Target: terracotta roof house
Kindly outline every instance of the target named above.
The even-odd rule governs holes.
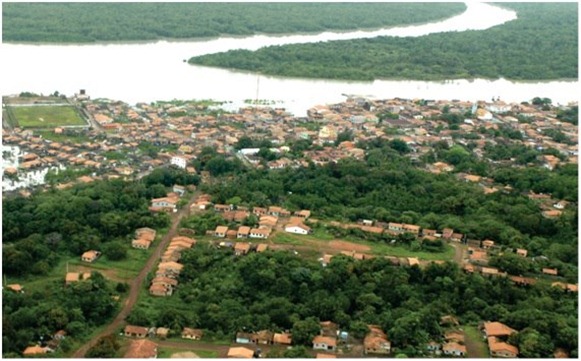
[[[148,329],[145,327],[129,325],[127,325],[124,330],[124,335],[128,337],[135,337],[142,338],[146,337],[148,333]]]
[[[320,336],[315,336],[312,342],[313,344],[313,349],[316,350],[322,350],[335,351],[337,346],[337,342],[336,338],[327,336],[322,336],[318,335]]]
[[[274,333],[273,338],[273,342],[274,344],[291,345],[292,341],[292,334],[288,333]]]
[[[137,249],[141,249],[148,250],[152,242],[148,240],[144,239],[137,239],[132,241],[132,247]]]
[[[95,261],[101,254],[101,252],[92,250],[91,250],[82,254],[81,259],[82,261],[91,263]]]
[[[243,238],[248,238],[249,236],[250,230],[251,228],[247,226],[240,226],[237,232],[237,237],[238,239]]]
[[[127,351],[124,356],[124,358],[157,358],[157,344],[149,340],[146,339],[142,340],[132,340]]]
[[[152,280],[152,284],[160,284],[164,286],[165,287],[173,287],[177,286],[178,282],[176,279],[174,279],[167,277],[157,276]]]
[[[516,254],[523,257],[527,257],[528,251],[526,249],[522,249],[518,248],[516,250]]]
[[[554,268],[543,268],[542,271],[543,274],[551,275],[553,276],[557,276],[558,274],[558,270]]]
[[[234,251],[236,255],[244,255],[248,253],[250,249],[250,244],[245,242],[237,242],[234,247]]]
[[[505,342],[499,341],[496,337],[492,336],[493,337],[488,337],[488,344],[491,356],[496,357],[511,358],[515,358],[518,356],[519,352],[518,348]]]
[[[196,244],[197,242],[195,239],[183,236],[176,236],[171,239],[171,243],[170,244],[174,242],[182,242],[190,244],[190,246],[192,246]]]
[[[30,356],[42,354],[46,354],[48,351],[49,350],[45,347],[42,347],[38,345],[34,345],[36,346],[30,346],[26,348],[23,352],[23,355],[26,356]]]
[[[175,262],[170,262],[164,262],[160,263],[158,268],[161,270],[165,270],[178,274],[180,273],[184,266],[182,264]]]
[[[136,237],[138,239],[143,239],[151,241],[154,241],[156,234],[156,230],[146,227],[142,227],[144,228],[140,228],[135,231]]]
[[[311,211],[309,210],[301,210],[301,211],[294,212],[295,216],[300,217],[305,219],[310,217],[311,213]]]
[[[223,238],[225,237],[228,230],[228,227],[226,226],[217,226],[215,230],[214,234],[216,237]]]
[[[445,333],[444,337],[446,341],[452,341],[460,343],[464,343],[465,341],[465,336],[464,332],[460,331],[453,330]]]
[[[494,241],[490,240],[486,240],[482,241],[482,248],[486,249],[490,248],[494,246]]]
[[[254,356],[254,351],[245,347],[230,347],[228,351],[227,357],[230,358],[253,358]]]
[[[455,342],[447,342],[449,343],[445,343],[442,347],[442,351],[444,355],[457,356],[465,356],[466,354],[466,347]]]
[[[168,335],[170,330],[169,328],[159,327],[156,330],[156,335],[157,337],[162,339],[166,339]]]
[[[194,340],[200,340],[203,335],[203,331],[200,329],[193,329],[185,327],[184,328],[181,337],[184,338]]]
[[[485,322],[484,325],[484,330],[486,337],[492,337],[490,336],[501,337],[507,337],[511,335],[513,333],[518,332],[502,323],[498,322]]]
[[[388,339],[387,336],[383,330],[377,326],[372,325],[368,325],[370,332],[365,336],[364,341],[364,350],[365,354],[389,354],[391,351],[391,343]]]
[[[270,230],[269,229],[259,228],[252,228],[250,231],[250,238],[256,238],[263,239],[267,239],[270,234]]]

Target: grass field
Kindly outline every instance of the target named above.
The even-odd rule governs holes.
[[[60,126],[81,125],[85,125],[86,123],[80,116],[76,110],[76,109],[70,106],[60,106],[48,105],[46,106],[29,106],[7,107],[8,111],[10,115],[20,127],[27,128],[52,128]]]
[[[465,326],[464,329],[466,337],[467,356],[471,358],[490,358],[487,346],[482,338],[481,332],[474,326]]]

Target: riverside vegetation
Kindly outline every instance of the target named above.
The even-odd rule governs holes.
[[[14,42],[49,42],[58,43],[79,42],[155,40],[167,38],[177,39],[241,35],[251,35],[259,33],[278,34],[300,32],[320,32],[328,30],[350,30],[362,28],[375,28],[436,21],[461,13],[467,7],[460,3],[372,3],[360,4],[336,3],[187,3],[5,3],[3,7],[3,41]]]
[[[433,80],[467,78],[504,78],[518,80],[546,80],[578,77],[578,3],[503,3],[502,6],[515,10],[519,19],[486,30],[440,33],[417,37],[387,37],[265,47],[256,51],[237,50],[194,57],[189,60],[191,64],[244,70],[279,76],[358,80],[393,79]]]

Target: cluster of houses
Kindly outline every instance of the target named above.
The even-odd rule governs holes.
[[[333,221],[329,223],[331,226],[349,229],[354,228],[359,229],[364,232],[380,235],[387,234],[387,235],[396,236],[400,234],[407,233],[411,234],[421,239],[435,240],[440,238],[446,240],[461,242],[465,240],[465,234],[454,232],[454,230],[450,228],[444,228],[439,232],[432,229],[422,229],[419,225],[391,222],[380,222],[364,219],[357,223],[344,223]]]
[[[132,248],[148,250],[151,245],[155,239],[156,235],[156,230],[146,227],[136,229],[135,234],[135,239],[131,242]]]
[[[516,358],[519,353],[519,349],[515,346],[511,345],[506,342],[509,336],[517,331],[500,322],[485,322],[483,326],[483,331],[489,347],[490,355],[494,357],[511,358]]]
[[[324,321],[320,323],[320,333],[314,336],[311,342],[313,351],[323,351],[317,354],[318,358],[335,358],[339,345],[346,345],[349,341],[349,336],[348,332],[340,330],[337,324],[330,321]],[[236,336],[236,343],[241,344],[264,345],[277,345],[288,346],[292,345],[292,334],[288,331],[280,333],[273,332],[268,330],[264,330],[257,332],[239,332]],[[368,332],[363,341],[364,351],[364,355],[386,355],[391,353],[391,344],[385,332],[378,325],[368,325]],[[248,348],[238,349],[232,352],[240,355],[244,354],[248,356],[243,358],[252,358],[254,351]]]
[[[181,256],[181,251],[192,247],[196,244],[196,240],[185,236],[178,236],[173,238],[161,258],[158,268],[149,288],[150,295],[163,297],[172,295],[174,290],[178,283],[177,279],[184,266],[178,262]]]
[[[207,146],[214,147],[218,152],[234,157],[233,146],[244,136],[269,140],[279,157],[265,165],[272,169],[305,166],[310,162],[324,164],[346,158],[363,159],[366,151],[356,146],[357,142],[377,138],[389,140],[400,139],[413,151],[406,155],[415,160],[430,152],[435,144],[446,142],[448,146],[474,144],[470,149],[479,158],[486,159],[486,144],[495,145],[504,140],[541,150],[551,148],[559,152],[559,157],[552,155],[541,155],[537,163],[551,170],[562,164],[577,163],[578,150],[576,125],[560,121],[556,115],[558,108],[569,109],[572,105],[546,108],[542,106],[525,104],[509,104],[498,100],[471,102],[452,100],[376,99],[350,98],[340,103],[313,107],[307,111],[307,117],[296,117],[282,109],[262,108],[241,108],[237,113],[223,112],[217,117],[198,104],[185,102],[179,105],[166,103],[138,103],[134,107],[117,100],[78,98],[79,104],[94,125],[92,130],[80,132],[89,141],[49,141],[26,129],[3,130],[3,143],[19,147],[22,151],[19,164],[3,169],[6,174],[13,175],[33,169],[41,169],[54,166],[91,168],[93,173],[80,177],[79,181],[88,182],[98,179],[129,178],[142,174],[162,165],[173,165],[192,173],[197,171],[189,163]],[[522,139],[487,138],[480,129],[495,130],[507,127],[522,134]],[[304,151],[301,155],[288,155],[290,148],[284,144],[307,138],[318,148]],[[466,175],[466,180],[481,183],[486,193],[497,191],[493,179],[480,179],[474,175]],[[455,129],[450,129],[449,124],[438,118],[444,114],[457,114],[466,119]],[[176,151],[145,154],[138,146],[145,143],[155,147],[174,146]],[[440,161],[427,165],[427,170],[433,172],[454,172],[453,166]],[[172,198],[155,200],[152,208],[173,211]],[[351,131],[354,139],[334,145],[340,132]],[[565,136],[561,142],[551,138],[549,130],[556,129]],[[562,209],[546,209],[542,214],[548,217],[558,217]],[[124,155],[123,159],[106,158],[111,152]],[[73,131],[57,127],[53,132],[61,134]],[[72,186],[73,182],[57,185],[63,189]],[[380,122],[380,114],[391,115]],[[386,132],[385,125],[397,131]],[[249,162],[258,167],[264,166],[258,162]],[[513,160],[505,160],[505,164],[512,164]]]
[[[227,226],[217,226],[214,231],[208,231],[208,234],[219,238],[238,239],[244,239],[248,238],[259,239],[267,239],[279,222],[280,218],[284,220],[286,232],[298,234],[308,234],[312,232],[311,228],[303,223],[312,213],[308,210],[303,210],[292,213],[284,208],[276,206],[271,206],[267,208],[259,207],[253,207],[251,211],[248,207],[238,206],[235,210],[233,205],[216,204],[212,206],[215,212],[221,213],[223,218],[227,221],[242,222],[252,215],[258,216],[258,227],[251,227],[242,225],[235,229],[230,230]],[[203,195],[191,206],[200,209],[208,209],[211,205],[208,195]]]
[[[169,328],[161,327],[153,327],[149,328],[140,326],[130,325],[126,325],[123,331],[123,335],[132,339],[126,352],[123,358],[157,358],[158,345],[150,339],[155,337],[161,340],[165,340],[169,336],[170,330]],[[203,330],[184,327],[181,336],[183,339],[200,340],[203,334]]]

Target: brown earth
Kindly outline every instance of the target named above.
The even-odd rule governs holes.
[[[128,278],[119,277],[118,272],[112,269],[105,269],[95,268],[88,266],[84,266],[76,265],[70,267],[70,272],[78,272],[83,273],[87,272],[89,273],[95,271],[101,273],[105,278],[113,281],[122,282],[127,282]]]
[[[334,241],[329,242],[329,246],[334,249],[336,249],[342,251],[346,251],[367,252],[371,250],[372,249],[368,246],[344,241],[332,240]]]

